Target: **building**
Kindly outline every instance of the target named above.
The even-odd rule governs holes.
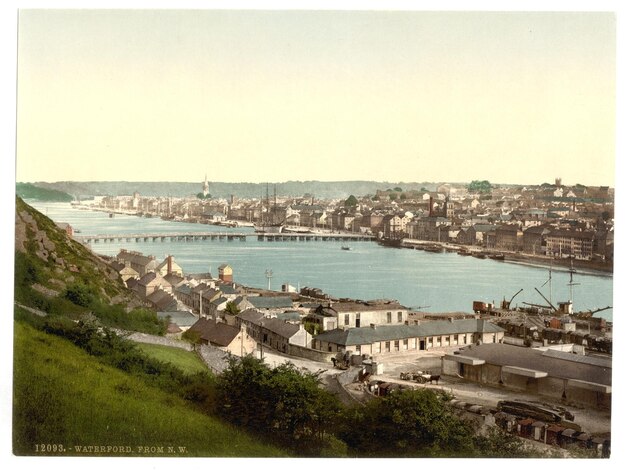
[[[502,387],[552,398],[568,403],[574,403],[604,409],[610,409],[612,390],[612,367],[610,358],[583,355],[547,348],[534,349],[504,344],[482,344],[464,348],[456,354],[446,355],[443,360],[443,374],[459,375],[470,381],[498,387]]]
[[[122,249],[116,258],[118,262],[122,263],[126,266],[128,266],[135,270],[140,278],[146,274],[155,271],[157,266],[157,262],[154,256],[145,256],[138,252]]]
[[[157,289],[145,298],[156,310],[161,311],[178,311],[178,303],[176,299],[172,294],[161,289]]]
[[[467,236],[468,244],[473,245],[480,245],[487,246],[487,233],[495,233],[496,226],[491,224],[475,224],[468,228]]]
[[[545,237],[551,232],[546,226],[539,226],[529,227],[523,231],[523,252],[528,254],[537,255],[545,255],[546,249]]]
[[[161,289],[165,291],[171,290],[171,285],[159,274],[155,272],[149,272],[140,278],[136,284],[135,288],[138,294],[142,299],[146,299],[153,293],[157,290]]]
[[[517,225],[514,224],[498,225],[495,230],[495,248],[499,250],[512,251],[518,251],[522,246],[522,238],[523,234]]]
[[[263,313],[253,309],[249,309],[237,315],[236,320],[238,326],[248,332],[256,342],[264,345],[284,353],[288,353],[291,349],[291,345],[307,347],[312,335],[307,333],[302,324],[295,324],[275,318],[267,318]]]
[[[204,180],[202,193],[205,199],[206,198],[209,196],[209,184],[207,179],[207,175],[205,173],[205,180]]]
[[[197,334],[201,343],[214,346],[237,356],[244,356],[250,354],[255,350],[256,344],[254,340],[246,331],[226,324],[222,322],[201,318],[187,331]]]
[[[174,311],[157,311],[157,317],[162,320],[167,320],[168,324],[172,324],[177,326],[183,332],[187,330],[192,326],[198,321],[198,317],[190,312],[186,311],[181,311],[178,310]]]
[[[336,328],[358,328],[362,326],[376,325],[403,324],[408,318],[408,309],[395,301],[371,300],[373,301],[344,301],[328,303],[320,305],[307,317],[308,320],[321,325],[324,331],[332,330]]]
[[[56,226],[60,229],[65,232],[68,237],[73,237],[74,231],[73,232],[73,228],[69,223],[65,223],[59,222],[61,223],[56,223]]]
[[[110,266],[119,274],[122,280],[126,283],[128,279],[133,278],[138,279],[139,277],[137,271],[126,265],[117,261],[110,262]]]
[[[434,349],[482,343],[497,343],[503,339],[505,330],[498,326],[481,319],[464,319],[458,320],[427,321],[411,325],[406,324],[383,326],[372,325],[368,327],[343,329],[336,329],[324,332],[314,337],[311,348],[317,350],[331,352],[350,352],[357,354],[379,355],[428,351]]]
[[[595,235],[593,231],[584,231],[560,229],[554,230],[545,236],[546,255],[555,258],[572,258],[582,260],[588,260],[592,259],[594,242]]]
[[[265,314],[273,314],[283,312],[284,310],[293,308],[293,302],[290,296],[251,296],[246,299],[253,308],[262,312]]]
[[[231,266],[227,264],[223,264],[218,267],[218,277],[221,281],[226,282],[233,282],[233,270]]]
[[[163,276],[170,274],[175,274],[179,276],[183,276],[183,271],[181,267],[176,263],[174,257],[169,255],[154,269]]]

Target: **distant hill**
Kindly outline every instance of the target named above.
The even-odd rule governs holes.
[[[274,186],[278,196],[285,196],[294,197],[306,195],[321,199],[346,198],[351,195],[359,196],[374,195],[377,190],[384,190],[400,186],[404,190],[436,189],[437,183],[428,182],[422,183],[397,183],[369,181],[335,181],[331,182],[315,181],[290,181],[278,183],[235,183],[213,182],[209,181],[210,194],[214,197],[226,198],[232,195],[243,198],[264,198],[267,190],[273,196]],[[94,196],[114,196],[131,195],[136,192],[143,196],[163,196],[182,197],[194,195],[202,191],[202,182],[139,182],[117,181],[82,182],[65,181],[61,182],[34,182],[33,186],[60,191],[81,199]]]
[[[69,202],[74,199],[71,195],[61,190],[43,187],[29,183],[16,183],[16,195],[24,199],[32,199],[42,201]]]

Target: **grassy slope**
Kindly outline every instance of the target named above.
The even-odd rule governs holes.
[[[187,373],[191,374],[199,372],[207,372],[208,368],[193,352],[186,351],[182,349],[160,345],[140,343],[137,343],[138,348],[147,355],[163,362],[170,363]]]
[[[35,444],[62,444],[67,449],[64,455],[75,455],[75,445],[107,445],[130,446],[134,455],[141,455],[137,446],[185,446],[189,456],[283,456],[282,451],[259,443],[237,430],[217,420],[195,411],[182,400],[150,387],[138,379],[102,364],[65,340],[40,332],[25,324],[15,322],[14,421],[13,450],[16,455],[35,455]]]

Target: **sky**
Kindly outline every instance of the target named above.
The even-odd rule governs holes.
[[[498,183],[540,184],[561,177],[564,184],[615,185],[616,18],[614,13],[520,12],[331,11],[141,10],[20,10],[18,19],[16,181],[109,180],[156,181],[198,181],[253,182],[298,180],[459,181],[485,179]]]

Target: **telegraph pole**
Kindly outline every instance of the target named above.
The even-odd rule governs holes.
[[[265,275],[268,281],[268,290],[271,290],[271,279],[273,275],[273,274],[272,270],[268,269],[265,271]]]

